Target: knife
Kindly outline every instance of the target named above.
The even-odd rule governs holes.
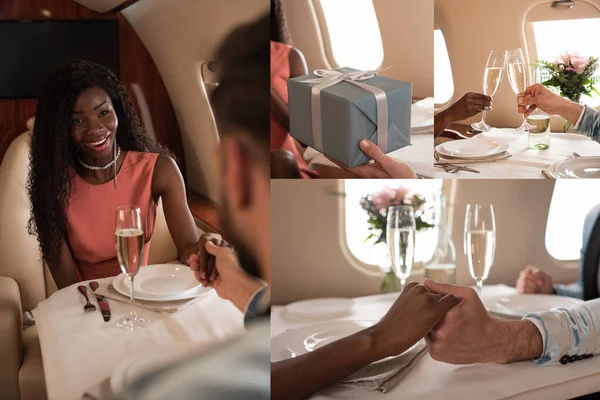
[[[92,290],[94,293],[98,302],[104,321],[107,322],[111,319],[111,314],[109,306],[104,297],[95,293],[99,286],[98,282],[92,281],[89,285]]]

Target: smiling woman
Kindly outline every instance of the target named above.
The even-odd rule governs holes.
[[[147,263],[148,251],[154,228],[158,200],[162,198],[168,225],[176,224],[180,229],[171,231],[181,262],[186,262],[190,255],[196,251],[199,239],[193,219],[186,204],[183,180],[175,162],[160,145],[147,135],[139,122],[126,93],[113,72],[102,65],[85,61],[75,61],[67,64],[49,76],[43,88],[37,109],[30,157],[31,165],[28,186],[32,207],[32,217],[29,223],[29,232],[37,235],[42,254],[58,287],[64,287],[81,280],[86,280],[118,275],[120,271],[114,243],[114,220],[117,207],[126,204],[141,208],[145,247],[143,265]]]

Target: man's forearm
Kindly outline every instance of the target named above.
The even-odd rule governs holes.
[[[564,118],[568,121],[574,126],[576,124],[583,109],[582,105],[563,98],[564,102],[564,106],[559,110],[559,115]]]
[[[495,348],[498,352],[496,356],[496,361],[500,363],[506,363],[525,360],[530,360],[539,358],[542,354],[543,350],[543,344],[542,337],[536,326],[531,322],[527,320],[521,320],[519,321],[502,321],[498,324],[498,328],[494,334]]]
[[[369,328],[307,354],[272,364],[271,373],[271,395],[273,400],[282,399],[287,399],[291,400],[304,398],[324,387],[342,380],[361,368],[381,358],[376,342]]]

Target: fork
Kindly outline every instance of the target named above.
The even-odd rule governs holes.
[[[78,285],[78,290],[85,298],[87,303],[84,306],[84,311],[87,312],[93,312],[97,309],[96,308],[93,304],[90,303],[87,293],[87,289],[84,285],[80,285],[79,287]]]

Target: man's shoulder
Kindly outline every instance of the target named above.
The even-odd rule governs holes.
[[[164,398],[191,399],[236,399],[261,400],[270,398],[270,327],[269,318],[262,318],[253,323],[247,333],[203,351],[161,370],[145,376],[139,380],[125,393],[117,399],[137,399],[144,400]]]

